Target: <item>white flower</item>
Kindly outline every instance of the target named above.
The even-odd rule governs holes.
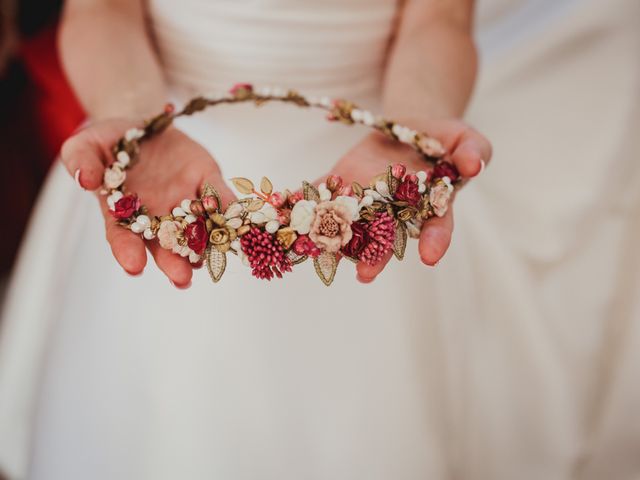
[[[320,198],[321,201],[326,201],[331,200],[332,192],[327,188],[326,183],[321,183],[318,187],[318,191]]]
[[[113,189],[117,188],[123,184],[126,177],[126,172],[116,165],[114,165],[111,167],[106,169],[104,173],[104,186],[109,189]]]
[[[387,182],[383,181],[377,181],[375,185],[375,189],[378,193],[384,197],[391,198],[391,196]]]
[[[243,205],[239,203],[234,203],[230,205],[229,205],[227,209],[224,214],[224,217],[228,220],[237,217],[239,217],[242,213],[244,209]]]
[[[315,208],[317,204],[315,201],[309,200],[299,200],[294,206],[291,212],[290,221],[290,225],[298,234],[308,234],[315,215]]]
[[[114,191],[108,198],[107,196],[107,200],[106,200],[110,210],[115,210],[115,203],[119,200],[124,196],[122,192],[118,191]]]
[[[345,206],[350,212],[352,221],[355,221],[359,219],[359,213],[360,207],[358,201],[355,197],[346,196],[342,195],[343,196],[337,196],[335,200],[334,199],[335,203]]]
[[[256,224],[260,224],[269,222],[278,218],[278,213],[276,209],[270,203],[266,203],[257,211],[250,214],[250,221]]]

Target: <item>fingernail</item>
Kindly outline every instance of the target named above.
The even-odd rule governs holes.
[[[375,279],[375,277],[371,278],[368,278],[357,275],[356,279],[362,283],[363,283],[367,284],[373,282]]]
[[[80,182],[80,176],[81,170],[79,169],[77,169],[74,174],[74,178],[76,183],[84,190],[86,190],[85,189]]]
[[[486,167],[486,162],[482,159],[480,160],[481,166],[481,168],[478,174],[482,174]]]
[[[125,270],[125,272],[128,276],[133,277],[137,277],[141,276],[143,272],[142,271],[138,273],[132,273]]]
[[[170,281],[171,285],[180,290],[185,290],[191,287],[192,283],[191,281],[184,285],[179,285],[174,282],[171,279]]]

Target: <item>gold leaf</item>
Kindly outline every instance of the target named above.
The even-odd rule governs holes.
[[[217,213],[210,214],[210,218],[216,225],[221,227],[225,225],[226,223],[226,218],[222,214],[215,212]]]
[[[263,199],[257,198],[253,198],[246,206],[246,210],[249,212],[255,212],[259,210],[263,207],[265,203]]]
[[[407,241],[407,228],[405,222],[399,221],[401,222],[397,222],[396,232],[394,241],[393,250],[395,256],[398,260],[402,260],[404,257]]]
[[[359,262],[359,259],[351,257],[352,256],[345,255],[343,252],[342,257],[347,259],[353,263],[356,264]]]
[[[362,197],[364,195],[363,188],[358,182],[353,182],[352,185],[352,190],[354,194],[358,197]]]
[[[235,187],[240,193],[245,194],[249,194],[253,193],[255,189],[252,181],[246,178],[242,177],[235,177],[230,179]]]
[[[266,195],[270,195],[271,194],[273,190],[273,186],[271,182],[267,177],[263,177],[260,184],[260,188],[262,192]]]
[[[392,196],[394,195],[399,185],[399,180],[393,176],[392,172],[392,168],[393,168],[390,164],[387,168],[386,177],[386,181],[388,185],[390,194]]]
[[[313,201],[320,202],[320,196],[318,191],[316,187],[308,182],[304,181],[303,184],[303,195],[305,200],[311,200]]]
[[[289,259],[292,263],[294,265],[300,264],[301,263],[305,261],[308,257],[307,255],[300,255],[296,254],[293,250],[288,250],[286,254]]]
[[[221,252],[216,249],[209,246],[206,251],[207,268],[212,279],[214,283],[218,282],[221,278],[226,268],[227,261],[226,260],[226,253]]]
[[[329,286],[332,282],[336,273],[338,262],[336,255],[337,254],[324,251],[314,259],[314,266],[317,274],[326,286]]]

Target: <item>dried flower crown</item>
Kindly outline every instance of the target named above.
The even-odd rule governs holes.
[[[270,89],[255,89],[249,84],[237,84],[228,93],[194,98],[178,113],[169,104],[161,114],[145,122],[144,127],[129,129],[113,148],[115,160],[104,172],[104,191],[109,209],[120,225],[149,240],[157,239],[162,247],[189,259],[192,264],[206,263],[213,282],[219,281],[225,271],[228,253],[236,254],[250,268],[255,277],[269,280],[291,270],[294,266],[312,257],[317,275],[328,286],[333,281],[340,256],[374,265],[391,250],[398,260],[403,258],[408,237],[417,237],[423,222],[430,217],[444,215],[455,186],[461,183],[457,169],[443,158],[446,152],[438,140],[372,114],[347,101],[307,98],[292,90]],[[365,187],[355,182],[346,186],[340,177],[332,175],[317,187],[305,181],[298,192],[274,191],[270,180],[264,176],[257,188],[250,179],[236,177],[231,180],[238,192],[246,196],[223,207],[219,195],[211,185],[204,185],[199,200],[185,199],[167,215],[151,216],[135,193],[125,193],[126,170],[134,165],[139,153],[140,143],[162,132],[176,117],[190,115],[207,107],[227,103],[253,102],[258,106],[269,101],[280,101],[303,107],[315,107],[327,111],[327,119],[348,124],[359,123],[380,131],[388,137],[411,146],[433,165],[431,170],[408,173],[402,164],[391,165]]]

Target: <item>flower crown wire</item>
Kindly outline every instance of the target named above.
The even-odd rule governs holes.
[[[444,159],[445,150],[438,140],[363,110],[349,101],[305,98],[295,91],[269,88],[255,89],[249,84],[237,84],[227,94],[195,97],[178,113],[168,104],[162,113],[147,121],[142,128],[131,128],[113,147],[115,161],[104,172],[104,192],[111,213],[122,226],[150,241],[156,239],[162,247],[189,259],[192,264],[206,263],[213,282],[219,281],[225,271],[228,253],[236,254],[256,278],[270,280],[292,270],[294,266],[312,257],[316,272],[325,285],[332,284],[340,257],[375,266],[390,250],[401,261],[404,255],[408,237],[417,238],[423,222],[431,217],[445,215],[454,188],[463,184],[455,167]],[[257,106],[270,101],[279,101],[303,107],[316,107],[326,111],[328,120],[351,124],[362,124],[377,130],[391,139],[411,146],[435,167],[409,174],[402,164],[391,165],[365,187],[355,182],[347,186],[339,176],[332,175],[317,187],[305,181],[298,192],[274,191],[270,179],[263,177],[258,188],[247,178],[236,177],[231,180],[238,192],[246,197],[233,201],[224,209],[217,191],[210,185],[204,184],[200,199],[185,199],[167,215],[152,217],[135,193],[125,193],[126,170],[133,166],[139,155],[140,143],[162,132],[177,117],[190,115],[207,107],[227,103],[254,102]]]

